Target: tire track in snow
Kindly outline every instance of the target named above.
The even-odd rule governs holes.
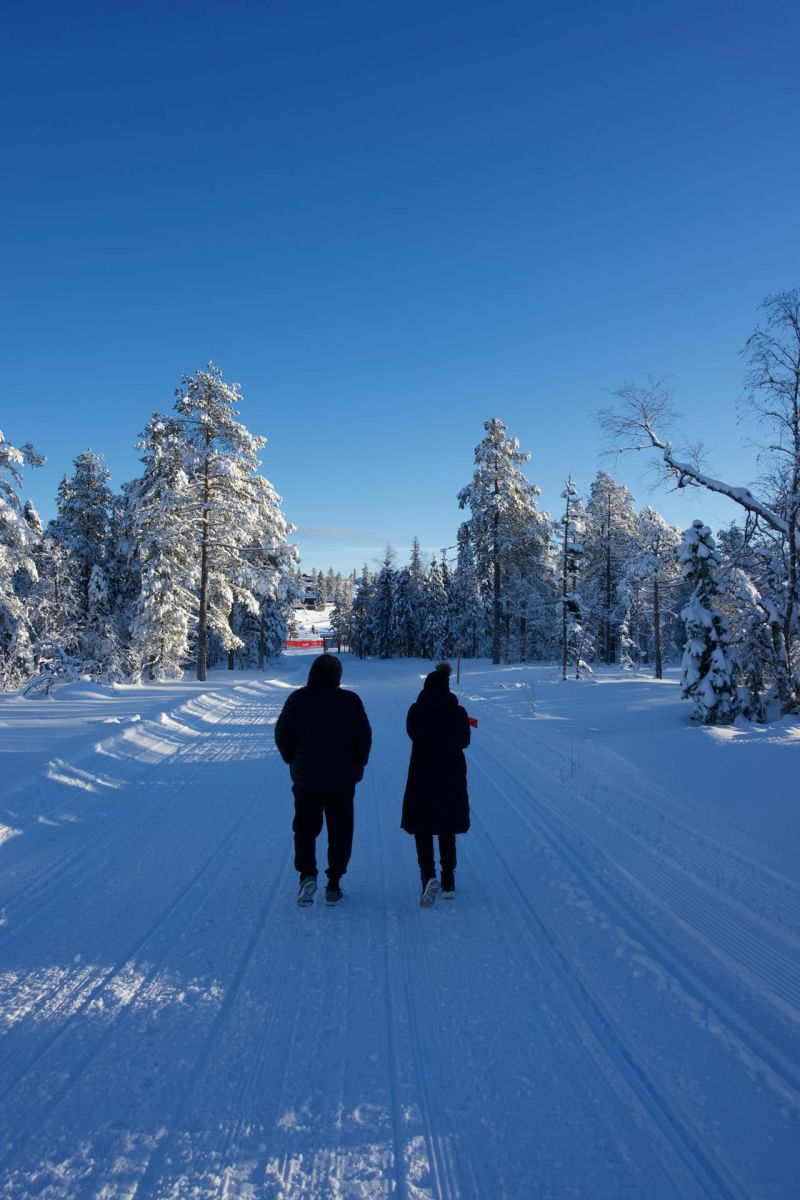
[[[113,995],[114,985],[128,965],[132,966],[134,959],[157,935],[173,913],[184,903],[199,884],[205,886],[225,867],[238,834],[246,829],[248,818],[258,804],[263,793],[269,788],[273,772],[271,769],[258,783],[248,804],[222,840],[217,839],[213,852],[201,864],[146,929],[110,969],[103,972],[101,981],[83,997],[79,1007],[70,1014],[66,1021],[27,1062],[3,1094],[7,1097],[72,1030],[91,1007],[99,1008],[105,992],[112,988],[112,1002],[104,1011],[113,1011],[112,1020],[106,1027],[99,1041],[57,1092],[50,1106],[50,1112],[75,1085],[84,1071],[114,1033],[117,1022],[130,1007],[134,1000],[160,972],[165,958],[182,935],[193,914],[171,936],[146,973],[136,977],[135,987],[128,986],[123,1002]],[[49,1019],[58,1014],[59,1005],[47,1014]],[[21,1058],[26,1053],[22,1050],[14,1057]]]
[[[800,957],[794,949],[790,935],[772,927],[772,938],[758,925],[755,929],[737,901],[732,907],[724,894],[712,891],[720,910],[711,905],[702,881],[696,881],[662,853],[627,837],[613,818],[603,825],[598,816],[593,822],[565,788],[556,805],[541,795],[535,797],[499,756],[486,750],[488,757],[518,786],[527,800],[524,811],[515,806],[520,818],[535,832],[546,832],[552,844],[554,825],[561,831],[556,853],[563,854],[567,847],[575,857],[575,834],[591,843],[599,857],[618,871],[653,906],[721,962],[731,976],[751,988],[794,1024],[800,1022]],[[635,928],[637,940],[653,946],[656,960],[664,962],[686,991],[717,1011],[735,1037],[785,1085],[794,1104],[800,1096],[800,1068],[766,1036],[739,1014],[720,990],[713,972],[701,972],[679,958],[663,935],[641,916],[641,909],[625,905],[620,894],[603,887],[606,907],[612,900],[623,924]],[[601,888],[600,874],[590,870],[581,856],[579,873],[591,891]],[[530,765],[531,759],[495,735],[506,758],[516,755]],[[666,877],[670,865],[679,878]],[[701,900],[696,909],[692,903],[698,891]],[[655,866],[649,863],[655,854],[658,860]]]
[[[167,814],[176,797],[195,782],[209,763],[221,754],[221,750],[199,762],[192,774],[174,784],[165,795],[162,803],[138,820],[139,813],[131,809],[129,822],[124,820],[128,813],[115,811],[114,815],[117,819],[104,825],[93,837],[88,850],[85,842],[80,841],[61,855],[46,859],[33,877],[20,886],[14,878],[20,867],[13,868],[11,879],[12,892],[8,898],[0,901],[0,908],[7,916],[22,913],[0,933],[0,944],[5,944],[42,914],[44,907],[50,902],[62,903],[66,891],[80,887],[85,876],[115,848],[127,846],[130,839],[137,836],[154,821]],[[190,755],[196,753],[200,740],[213,745],[214,728],[199,734],[197,740],[164,757],[163,762],[169,760],[170,766],[179,765]],[[153,763],[138,764],[133,776],[125,780],[124,791],[136,790],[152,771]],[[214,727],[224,724],[235,706],[229,703],[218,712],[211,723]],[[186,706],[182,704],[169,715],[174,719],[182,714]],[[31,916],[24,917],[26,908],[31,910]]]
[[[434,914],[417,908],[413,919],[396,921],[403,993],[407,1004],[415,1074],[424,1124],[424,1137],[437,1200],[467,1200],[473,1196],[479,1199],[468,1153],[459,1146],[456,1155],[449,1142],[455,1140],[452,1134],[447,1142],[437,1137],[434,1116],[446,1112],[447,1086],[432,1087],[430,1080],[447,1080],[450,1072],[441,1050],[446,1043],[438,1016],[435,991],[426,938],[426,923]],[[395,744],[391,777],[398,780],[404,777],[406,765]],[[404,727],[405,714],[398,696],[392,695],[394,716],[390,727]],[[382,863],[387,861],[382,823],[378,811]],[[384,873],[387,922],[390,909],[387,880]],[[468,1169],[469,1188],[462,1169],[462,1161]],[[417,954],[411,950],[412,928]],[[391,981],[387,976],[387,995]]]
[[[200,761],[190,774],[173,784],[164,795],[161,803],[136,824],[124,823],[125,810],[121,808],[113,815],[123,817],[123,823],[114,821],[99,839],[95,838],[84,854],[85,844],[79,844],[70,855],[70,861],[61,872],[55,872],[47,879],[43,888],[25,893],[24,900],[29,916],[17,919],[7,931],[2,943],[7,949],[23,933],[29,941],[31,925],[44,919],[48,911],[55,906],[62,912],[69,895],[82,892],[88,878],[93,877],[99,867],[114,876],[120,864],[124,869],[128,861],[132,839],[148,831],[154,836],[153,826],[158,822],[174,816],[175,805],[197,781],[209,763],[226,756],[224,745]],[[82,1008],[87,1002],[87,987],[90,991],[89,1000],[94,995],[99,971],[75,972],[67,982],[57,977],[40,989],[35,1000],[35,1010],[53,1019],[78,1004]],[[213,728],[170,762],[170,767],[180,766],[186,752],[196,753],[204,741],[211,752],[218,729]],[[237,710],[230,704],[223,708],[213,723],[216,727]],[[3,1038],[14,1032],[14,1022],[3,1033]],[[153,772],[154,764],[150,763],[142,770]],[[249,723],[257,726],[257,719]],[[30,1001],[26,1007],[30,1011]]]
[[[221,873],[230,860],[229,849],[240,834],[246,832],[247,822],[269,785],[269,777],[261,783],[227,835],[216,846],[211,855],[171,899],[145,931],[105,973],[100,981],[83,1000],[79,1008],[69,1015],[62,1026],[42,1044],[0,1095],[0,1102],[4,1102],[73,1030],[91,1005],[102,998],[103,994],[136,959],[199,885],[206,887]],[[112,1007],[113,1017],[86,1053],[70,1067],[66,1077],[55,1091],[47,1094],[45,1119],[50,1119],[67,1098],[91,1064],[114,1036],[118,1022],[126,1015],[135,999],[159,974],[169,953],[181,939],[194,918],[196,910],[192,907],[185,921],[174,930],[147,971],[138,976],[135,988],[127,989],[125,1002]],[[29,1120],[27,1130],[20,1131],[16,1125],[13,1143],[0,1157],[0,1170],[9,1170],[11,1163],[39,1127],[43,1114],[34,1114]],[[7,1082],[13,1059],[5,1064],[4,1073]],[[19,1051],[16,1057],[22,1057],[23,1051]]]
[[[800,949],[800,890],[796,882],[690,826],[680,822],[675,815],[665,813],[659,803],[659,789],[625,760],[588,739],[572,739],[569,750],[536,732],[533,722],[489,712],[481,728],[503,744],[504,750],[528,762],[537,773],[564,785],[569,764],[570,790],[579,790],[582,802],[608,820],[624,819],[626,829],[651,851],[657,847],[653,832],[658,831],[658,846],[668,845],[673,854],[672,865],[694,879],[702,881],[713,893],[741,910],[749,919]],[[615,777],[613,790],[604,785],[603,776],[604,759],[609,756],[613,767],[622,767],[626,776],[636,772],[635,786]],[[572,760],[577,746],[579,757],[586,748],[599,760],[588,768],[592,788],[585,788],[582,762],[576,779]],[[494,725],[502,726],[508,733],[501,737]],[[663,792],[668,803],[674,799],[668,792]],[[616,813],[622,803],[626,805],[625,812]],[[519,743],[524,730],[524,747]],[[603,807],[597,802],[602,795]]]
[[[163,1170],[172,1153],[180,1152],[180,1137],[177,1128],[192,1099],[212,1057],[221,1035],[230,1017],[257,947],[281,894],[288,871],[288,866],[278,878],[262,904],[253,930],[242,953],[231,981],[226,989],[223,1001],[216,1013],[200,1050],[170,1110],[167,1124],[163,1128],[163,1134],[136,1184],[132,1196],[147,1198],[174,1195],[174,1178]]]
[[[462,1189],[459,1167],[453,1155],[443,1148],[444,1139],[437,1137],[434,1115],[443,1113],[442,1097],[433,1097],[429,1078],[441,1078],[440,1050],[426,1033],[426,1023],[434,1009],[429,964],[425,960],[423,972],[417,969],[413,977],[409,964],[408,922],[402,918],[397,919],[386,868],[386,848],[381,819],[378,813],[380,851],[383,868],[385,951],[385,993],[387,997],[386,1026],[387,1060],[390,1065],[393,1136],[398,1194],[401,1200],[424,1194],[419,1183],[412,1181],[410,1193],[407,1175],[419,1169],[408,1158],[413,1149],[402,1123],[402,1106],[396,1076],[398,1061],[396,1030],[399,1017],[393,996],[398,989],[406,1003],[411,1067],[414,1082],[413,1093],[421,1114],[421,1137],[424,1143],[433,1196],[438,1200],[461,1200],[473,1194]],[[425,1014],[420,1013],[418,998],[421,993],[429,998]],[[400,962],[399,989],[396,959]]]
[[[631,1113],[634,1127],[640,1124],[635,1114],[645,1117],[664,1170],[672,1181],[673,1195],[688,1196],[687,1183],[691,1180],[700,1196],[715,1200],[750,1200],[725,1165],[709,1155],[651,1077],[646,1066],[640,1062],[614,1020],[583,980],[576,966],[522,889],[499,845],[480,816],[473,811],[473,821],[480,831],[481,839],[475,841],[480,853],[489,866],[493,857],[503,870],[506,915],[514,915],[518,940],[532,949],[516,950],[525,960],[529,959],[531,951],[543,953],[558,984],[563,1003],[559,1005],[559,1015],[571,1024],[577,1037],[609,1086],[609,1093]],[[502,797],[521,815],[494,775],[475,756],[472,761],[488,782],[493,793]],[[495,766],[504,767],[501,761],[487,754]],[[539,833],[529,824],[532,832]]]

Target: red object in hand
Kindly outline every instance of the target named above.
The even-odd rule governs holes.
[[[469,725],[475,728],[479,727],[478,726],[478,719],[474,717],[468,717]]]

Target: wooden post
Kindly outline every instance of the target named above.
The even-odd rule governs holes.
[[[460,682],[460,676],[461,658],[465,648],[462,643],[458,643],[453,647],[457,657],[457,676],[456,681],[458,685]]]

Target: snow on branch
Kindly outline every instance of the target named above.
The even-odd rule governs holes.
[[[672,408],[668,380],[650,378],[647,388],[628,384],[614,393],[621,401],[620,408],[603,410],[598,415],[601,427],[608,438],[622,451],[650,449],[660,449],[666,473],[674,479],[678,488],[695,485],[725,496],[749,512],[759,517],[771,528],[784,535],[789,533],[788,522],[745,487],[732,485],[706,474],[697,463],[678,459],[671,443],[660,432],[677,418]]]

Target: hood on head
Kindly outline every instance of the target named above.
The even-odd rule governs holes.
[[[442,671],[437,668],[426,676],[423,688],[427,691],[440,691],[449,692],[449,674]]]
[[[308,685],[334,688],[339,686],[342,674],[342,665],[339,659],[331,655],[323,654],[315,659],[310,668],[308,678]]]

